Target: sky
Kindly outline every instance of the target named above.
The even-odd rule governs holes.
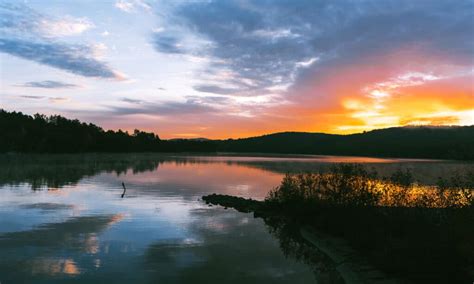
[[[389,127],[412,125],[474,125],[474,1],[398,0],[351,1],[337,0],[268,0],[170,1],[134,0],[54,0],[12,1],[0,0],[0,108],[27,113],[57,114],[94,123],[106,129],[141,130],[154,132],[163,138],[238,138],[284,131],[303,131],[347,134]]]

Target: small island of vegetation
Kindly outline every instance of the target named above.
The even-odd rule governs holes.
[[[346,282],[367,283],[367,277],[380,277],[386,280],[387,276],[381,277],[378,268],[392,278],[409,279],[416,282],[467,282],[474,278],[474,270],[468,265],[473,263],[474,247],[472,241],[474,227],[466,224],[474,224],[474,172],[460,173],[447,178],[440,178],[437,185],[430,186],[420,185],[415,182],[410,171],[397,171],[388,177],[378,177],[376,173],[356,164],[341,164],[333,167],[329,172],[294,174],[286,175],[279,186],[271,190],[264,201],[260,201],[232,196],[213,194],[202,197],[206,203],[232,208],[242,212],[253,212],[255,217],[261,217],[280,241],[281,249],[291,255],[303,250],[308,252],[297,256],[314,267],[322,266],[318,259],[317,262],[307,248],[300,248],[308,241],[330,256],[337,270]],[[330,244],[334,242],[339,251],[332,251]],[[349,248],[341,249],[341,241],[347,243]],[[351,262],[350,266],[340,267],[347,260]]]

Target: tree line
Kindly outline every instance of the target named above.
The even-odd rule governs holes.
[[[47,116],[39,114],[31,116],[18,112],[8,112],[0,109],[0,152],[48,153],[72,153],[95,152],[204,152],[215,151],[215,144],[210,141],[176,140],[161,140],[157,134],[136,130],[132,133],[121,131],[105,130],[94,124],[81,122],[76,119],[71,120],[58,115]]]
[[[474,126],[428,127],[399,127],[375,130],[358,134],[340,135],[317,133],[293,132],[278,133],[249,138],[218,140],[194,139],[176,139],[166,140],[160,139],[158,135],[138,130],[131,133],[124,131],[105,130],[94,124],[81,122],[76,119],[71,120],[58,115],[47,116],[38,114],[32,116],[17,112],[8,112],[0,109],[0,152],[47,153],[119,152],[212,152],[304,154],[394,157],[469,160],[474,160]]]
[[[415,127],[398,127],[375,130],[358,134],[338,135],[315,133],[289,132],[278,133],[256,137],[222,141],[219,146],[219,151],[234,152],[252,152],[271,153],[329,155],[365,156],[411,158],[442,159],[465,160],[474,160],[474,126],[466,126],[432,127],[419,126]]]

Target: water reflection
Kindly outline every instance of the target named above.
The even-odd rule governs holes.
[[[303,238],[300,232],[301,228],[299,222],[289,222],[283,219],[273,217],[275,218],[265,218],[265,224],[272,235],[278,240],[281,251],[283,252],[285,256],[307,264],[311,267],[318,283],[345,283],[343,278],[337,268],[340,263],[337,263],[329,258],[329,256],[312,244]]]
[[[69,204],[51,203],[33,203],[29,204],[24,204],[20,206],[20,208],[25,209],[39,209],[39,210],[48,212],[49,211],[62,210],[73,209],[74,205]]]
[[[7,155],[0,156],[0,279],[1,283],[39,283],[66,282],[72,279],[78,282],[148,283],[152,282],[177,283],[267,283],[312,283],[317,279],[338,281],[333,268],[320,254],[310,254],[317,262],[296,262],[302,258],[293,254],[299,251],[307,254],[311,249],[305,246],[296,248],[297,243],[282,234],[270,235],[262,220],[253,219],[250,215],[208,206],[198,200],[203,194],[218,193],[263,199],[270,189],[278,185],[286,172],[326,170],[328,163],[344,158],[310,157],[246,157],[170,156],[141,154],[137,155],[89,155],[29,156]],[[365,159],[382,174],[388,174],[404,166],[423,173],[420,178],[429,177],[419,183],[429,186],[440,174],[472,166],[463,163]],[[121,182],[125,182],[128,193],[121,199]],[[288,243],[287,249],[279,243]]]
[[[328,243],[335,236],[341,237],[357,250],[358,254],[342,250],[340,243],[335,246],[341,253],[334,253],[335,249],[325,249],[327,255],[333,255],[331,259],[346,263],[352,264],[363,257],[384,270],[400,278],[426,282],[434,281],[467,283],[474,275],[471,269],[474,245],[465,237],[474,235],[474,205],[473,201],[474,186],[471,172],[445,179],[436,187],[413,184],[410,174],[406,172],[397,172],[388,180],[377,180],[375,174],[357,165],[335,165],[330,173],[286,175],[280,186],[271,191],[265,203],[260,203],[260,207],[254,207],[258,216],[270,217],[264,220],[282,242],[282,249],[292,254],[300,252],[301,245],[295,245],[294,238],[289,238],[289,242],[282,241],[286,236],[287,228],[294,224],[304,225],[312,229],[329,235],[323,242],[313,234],[305,234],[309,239],[314,241],[316,245]],[[217,203],[225,205],[225,199],[215,195]],[[352,265],[351,274],[355,271],[360,271],[356,265]],[[278,222],[271,222],[279,216],[282,220]],[[347,254],[356,256],[348,258]],[[307,253],[312,250],[304,249]],[[232,204],[240,204],[236,201]]]
[[[25,246],[44,247],[52,248],[55,247],[64,247],[78,249],[85,251],[91,251],[89,238],[116,222],[120,221],[124,217],[117,213],[116,215],[96,216],[89,216],[73,218],[65,222],[46,224],[32,230],[8,233],[2,235],[0,242],[0,249],[20,248]]]
[[[119,214],[113,215],[104,215],[88,216],[73,218],[63,222],[45,224],[31,230],[7,233],[1,235],[0,242],[0,263],[2,280],[16,279],[17,276],[23,274],[37,276],[76,275],[80,274],[81,269],[79,265],[72,255],[76,255],[77,259],[82,254],[87,254],[91,255],[99,253],[99,247],[98,234],[99,234],[113,224],[122,220],[123,216]],[[62,256],[66,251],[68,255]]]
[[[314,156],[268,156],[256,157],[234,156],[171,156],[156,154],[113,154],[57,155],[0,155],[0,185],[18,185],[24,183],[30,185],[33,190],[45,188],[53,190],[78,183],[83,178],[95,176],[102,173],[112,173],[118,176],[133,176],[139,173],[150,173],[139,178],[144,182],[154,182],[159,166],[171,170],[167,173],[175,173],[183,171],[180,180],[186,180],[188,184],[193,184],[193,178],[203,178],[200,174],[213,173],[212,179],[227,180],[233,176],[236,171],[248,171],[247,176],[258,175],[263,170],[267,173],[274,173],[278,176],[288,173],[327,171],[333,163],[362,163],[377,170],[381,176],[388,176],[400,168],[411,169],[416,180],[422,184],[435,184],[439,176],[449,176],[454,173],[468,169],[472,169],[474,165],[463,162],[427,160],[392,159],[353,157]],[[256,170],[250,173],[250,169]]]
[[[239,214],[221,209],[214,210],[200,209],[193,212],[201,221],[192,224],[189,229],[195,237],[191,239],[179,240],[170,240],[153,244],[147,250],[145,257],[145,266],[155,273],[151,276],[156,282],[171,283],[312,283],[314,279],[311,269],[302,265],[291,259],[285,259],[282,253],[278,248],[277,242],[267,233],[262,221],[254,218],[249,214]]]
[[[44,274],[51,276],[56,276],[60,274],[72,275],[76,275],[80,273],[78,268],[74,260],[70,259],[45,258],[44,258],[38,258],[27,262],[27,266],[31,266],[31,272],[33,275]]]

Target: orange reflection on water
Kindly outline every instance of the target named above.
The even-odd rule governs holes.
[[[79,268],[73,259],[67,258],[69,259],[45,258],[38,258],[40,259],[33,260],[31,264],[32,266],[32,274],[46,274],[51,276],[61,274],[72,275],[76,275],[80,274]]]
[[[114,224],[119,222],[125,218],[125,214],[121,213],[116,213],[118,214],[115,214],[111,217],[109,222],[108,225],[110,226]]]
[[[100,248],[99,244],[99,240],[97,236],[97,234],[93,233],[89,234],[88,234],[84,242],[84,249],[87,253],[92,254],[96,254],[99,252]]]
[[[152,172],[146,172],[133,174],[129,173],[124,177],[125,183],[132,183],[136,185],[149,185],[153,184],[153,189],[158,188],[181,190],[191,190],[197,193],[206,192],[218,192],[222,194],[226,194],[258,198],[264,198],[269,189],[278,185],[283,175],[279,173],[270,172],[257,168],[236,165],[228,167],[228,163],[205,162],[193,163],[195,162],[177,163],[173,162],[161,164],[157,170]]]

